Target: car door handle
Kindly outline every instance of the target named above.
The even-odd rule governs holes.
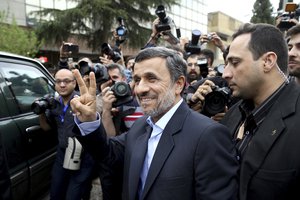
[[[33,126],[26,128],[26,133],[30,133],[38,130],[42,128],[38,125],[34,125],[36,126]]]

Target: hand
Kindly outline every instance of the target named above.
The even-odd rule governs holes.
[[[95,121],[97,119],[96,108],[96,84],[95,75],[92,71],[89,75],[89,87],[87,87],[81,75],[77,69],[76,69],[72,71],[78,84],[80,93],[80,96],[76,96],[71,100],[70,104],[73,111],[80,121],[83,122]]]
[[[103,63],[105,65],[111,64],[114,63],[113,60],[108,58],[109,57],[105,55],[104,57],[100,56],[99,58],[102,64]]]
[[[113,91],[110,90],[110,87],[107,87],[102,90],[103,106],[103,113],[104,111],[109,112],[113,111],[112,110],[112,103],[116,101],[117,100],[113,92]]]
[[[152,26],[152,32],[151,37],[155,37],[158,33],[156,29],[156,25],[158,25],[160,21],[159,18],[157,18],[153,21]]]
[[[213,42],[216,47],[218,47],[223,53],[226,49],[226,48],[220,37],[214,32],[212,32],[211,34],[210,32],[211,38],[211,42]]]
[[[212,118],[212,119],[218,122],[222,120],[228,110],[228,108],[226,105],[225,110],[223,113],[218,113],[210,118]]]
[[[68,43],[63,41],[63,43],[60,47],[60,58],[69,58],[71,56],[72,52],[70,52],[64,51],[63,46],[67,44],[70,45],[72,45],[72,43]]]
[[[192,103],[193,102],[197,102],[199,101],[204,102],[205,98],[205,97],[208,93],[212,92],[212,87],[216,86],[215,85],[212,81],[208,80],[207,80],[202,84],[201,84],[191,98]]]

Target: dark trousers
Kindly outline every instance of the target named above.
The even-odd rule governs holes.
[[[86,191],[91,189],[91,185],[90,187],[91,181],[91,177],[94,166],[94,162],[92,158],[88,153],[84,152],[83,153],[81,161],[80,170],[73,170],[63,169],[63,165],[65,150],[58,147],[56,160],[53,167],[52,174],[51,184],[50,197],[51,200],[78,200],[82,199],[85,194],[86,196]]]

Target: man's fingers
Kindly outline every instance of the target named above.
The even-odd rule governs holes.
[[[74,75],[78,85],[79,89],[81,95],[86,94],[88,90],[87,89],[86,85],[78,69],[75,69],[71,72],[73,72],[73,76]]]
[[[75,98],[75,95],[74,97],[70,102],[71,107],[73,112],[73,114],[78,115],[76,116],[80,115],[80,114],[79,110],[78,112],[79,104],[81,104],[80,99],[77,95]]]
[[[89,76],[90,86],[88,90],[89,90],[89,94],[95,97],[96,97],[96,90],[97,86],[96,85],[96,81],[94,72],[90,72]]]

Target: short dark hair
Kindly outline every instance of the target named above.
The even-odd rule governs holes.
[[[138,63],[148,59],[154,58],[158,57],[166,59],[166,65],[168,68],[170,74],[171,80],[174,83],[178,80],[180,76],[185,76],[186,78],[187,70],[187,64],[186,62],[180,55],[177,51],[164,47],[150,47],[145,49],[144,49],[139,52],[135,59],[135,62]]]
[[[276,27],[272,25],[268,24],[261,23],[257,24],[245,23],[233,34],[233,41],[237,37],[243,34],[247,34],[247,33],[251,34],[251,38],[248,44],[248,47],[253,56],[254,60],[256,60],[261,57],[265,53],[271,51],[277,55],[277,63],[282,72],[287,73],[288,57],[288,49],[286,41],[282,32]]]
[[[122,65],[115,63],[111,63],[113,64],[108,64],[106,67],[108,72],[109,71],[114,69],[118,69],[122,77],[126,77],[125,70],[125,69]]]
[[[300,34],[300,24],[298,24],[294,26],[289,29],[286,34],[287,36],[288,37],[296,35],[296,34]]]

